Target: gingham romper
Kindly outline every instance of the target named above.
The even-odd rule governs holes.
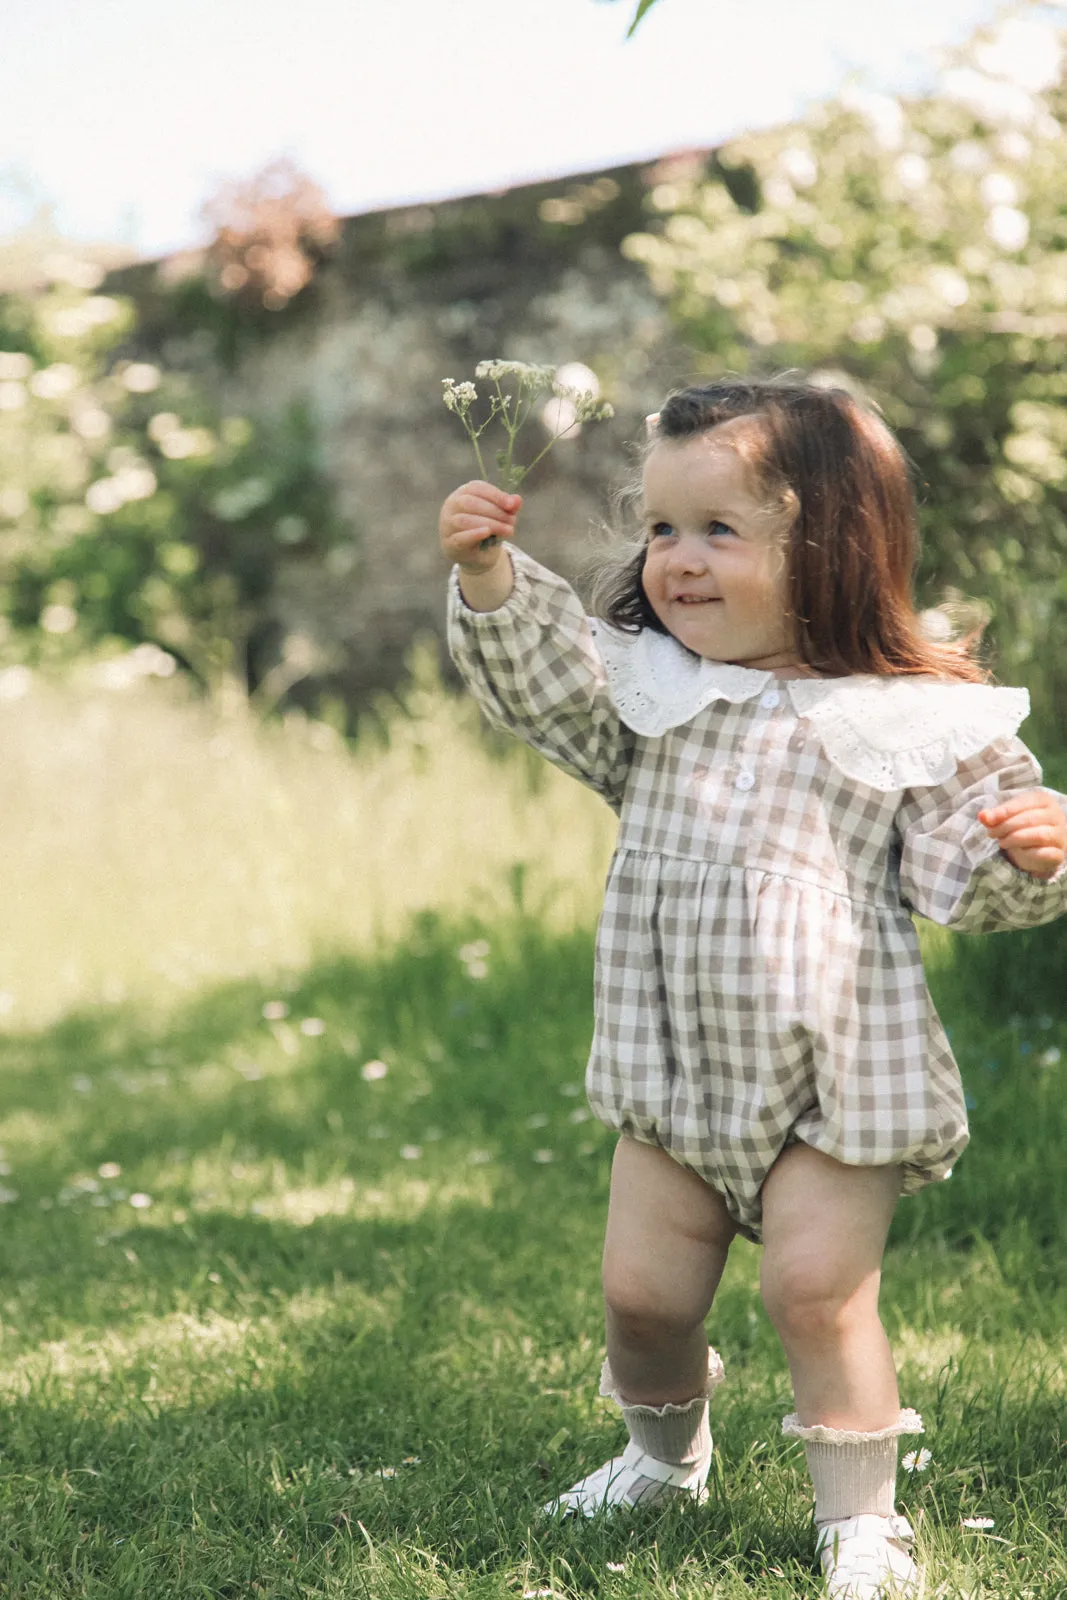
[[[588,617],[564,580],[509,545],[515,573],[513,593],[496,612],[468,609],[452,574],[448,634],[455,662],[491,722],[515,734],[600,793],[621,817],[597,938],[594,1035],[586,1080],[591,1108],[607,1126],[663,1148],[719,1191],[743,1234],[760,1238],[762,1181],[784,1146],[799,1140],[848,1165],[902,1164],[905,1194],[947,1175],[969,1137],[959,1072],[924,981],[912,910],[943,925],[970,932],[1041,924],[1067,911],[1067,871],[1043,882],[1013,867],[975,818],[983,804],[1041,783],[1040,766],[1014,733],[1029,709],[1026,691],[914,678],[779,679],[771,673],[703,660],[654,629],[631,635]]]

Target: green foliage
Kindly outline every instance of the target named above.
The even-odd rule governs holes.
[[[632,38],[642,20],[657,2],[657,0],[639,0],[633,19],[628,30],[627,37]]]
[[[96,292],[99,279],[77,262],[58,259],[44,288],[0,299],[0,614],[7,658],[41,665],[97,650],[150,641],[178,658],[210,692],[248,692],[255,654],[271,648],[263,613],[280,565],[294,554],[321,552],[341,534],[325,477],[318,467],[313,419],[299,405],[271,426],[222,413],[206,381],[125,355],[136,330],[132,302]]]
[[[929,95],[906,102],[852,90],[790,125],[736,139],[709,164],[679,162],[674,177],[652,190],[649,231],[629,238],[623,249],[645,266],[711,373],[797,370],[865,392],[879,404],[915,464],[926,543],[919,582],[928,601],[964,594],[992,604],[1000,673],[1030,683],[1043,738],[1067,746],[1067,573],[1067,235],[1061,178],[1067,162],[1067,92],[1060,78],[1064,37],[1038,18],[1015,14],[978,36]]]
[[[626,35],[628,39],[633,37],[642,21],[658,0],[638,0],[635,10]],[[608,3],[615,3],[615,0],[608,0]]]

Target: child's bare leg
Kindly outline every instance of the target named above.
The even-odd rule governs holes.
[[[557,1497],[547,1510],[590,1516],[607,1507],[650,1503],[673,1493],[703,1499],[712,1453],[707,1400],[722,1376],[722,1362],[709,1348],[702,1325],[719,1282],[735,1228],[721,1199],[702,1180],[678,1165],[664,1151],[622,1136],[614,1160],[603,1268],[608,1350],[600,1391],[618,1403],[630,1438],[625,1451]]]
[[[680,1165],[661,1149],[622,1136],[614,1158],[603,1265],[608,1361],[617,1388],[632,1403],[647,1405],[684,1402],[703,1392],[708,1368],[708,1347],[703,1325],[722,1274],[736,1228],[721,1197],[698,1176]]]
[[[802,1424],[863,1431],[878,1430],[895,1422],[900,1410],[894,1362],[878,1311],[881,1264],[888,1230],[901,1188],[900,1167],[857,1167],[844,1165],[800,1143],[784,1150],[763,1184],[764,1254],[760,1279],[764,1303],[783,1344],[792,1374],[797,1412]]]
[[[786,1432],[803,1440],[814,1489],[819,1556],[831,1595],[917,1595],[918,1575],[909,1550],[912,1529],[894,1510],[898,1436],[922,1429],[916,1414],[900,1410],[895,1369],[878,1310],[881,1262],[888,1230],[901,1187],[900,1167],[864,1168],[846,1166],[804,1145],[784,1150],[762,1187],[765,1249],[761,1277],[764,1302],[783,1343],[792,1374],[797,1411],[782,1424]]]

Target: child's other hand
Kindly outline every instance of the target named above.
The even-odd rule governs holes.
[[[1050,877],[1060,868],[1067,856],[1067,817],[1053,796],[1045,790],[1030,790],[978,812],[978,819],[1016,867],[1036,877]]]
[[[439,524],[441,546],[445,556],[467,573],[484,573],[496,566],[502,555],[498,542],[486,546],[485,541],[491,538],[495,541],[513,538],[517,515],[522,503],[521,495],[506,492],[487,482],[475,480],[464,484],[450,494],[442,506]]]

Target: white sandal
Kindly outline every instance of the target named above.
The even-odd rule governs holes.
[[[547,1513],[590,1517],[608,1509],[655,1504],[668,1495],[687,1493],[700,1504],[708,1498],[706,1483],[710,1468],[710,1459],[695,1466],[672,1466],[649,1455],[630,1442],[621,1456],[613,1458],[596,1471],[578,1482],[543,1508]]]
[[[919,1592],[919,1574],[908,1548],[914,1537],[912,1528],[905,1517],[898,1515],[861,1514],[847,1519],[827,1522],[821,1526],[816,1549],[826,1579],[828,1600],[915,1600]]]

